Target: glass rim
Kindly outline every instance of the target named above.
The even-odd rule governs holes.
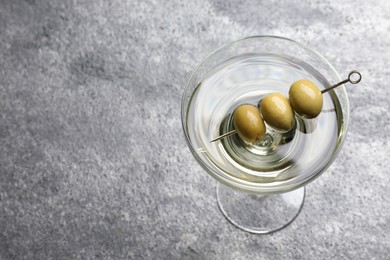
[[[205,170],[214,178],[231,187],[247,192],[259,194],[274,194],[281,193],[278,188],[280,186],[280,182],[260,183],[247,181],[226,173],[223,175],[210,167],[202,160],[197,153],[195,148],[191,142],[187,127],[186,125],[188,108],[185,104],[188,90],[193,79],[196,74],[205,63],[212,57],[224,49],[230,46],[246,40],[259,39],[272,39],[289,42],[305,50],[319,58],[337,79],[339,81],[341,81],[339,74],[330,62],[316,50],[306,45],[286,37],[270,35],[255,35],[253,36],[249,36],[228,42],[213,50],[196,66],[186,84],[181,101],[181,117],[182,127],[187,144],[196,160],[201,166]],[[283,192],[288,192],[299,188],[309,183],[321,175],[332,163],[336,158],[346,138],[346,135],[344,135],[335,149],[332,156],[318,173],[311,175],[297,183],[283,183]],[[346,112],[348,116],[347,120],[343,120],[343,133],[347,133],[349,126],[349,117],[350,109],[348,97],[346,90],[344,86],[340,86],[340,91],[342,91],[346,98],[345,100]]]

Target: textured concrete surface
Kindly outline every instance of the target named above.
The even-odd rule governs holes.
[[[390,49],[390,2],[385,0],[367,1],[244,1],[203,1],[71,0],[0,0],[0,259],[388,259],[390,250],[390,175],[387,161],[390,153],[389,79]],[[342,75],[355,68],[362,72],[364,78],[361,85],[348,89],[351,103],[351,123],[348,138],[339,156],[325,174],[307,187],[307,197],[302,213],[290,226],[272,235],[262,236],[245,233],[228,223],[219,211],[215,198],[215,181],[198,166],[187,148],[182,132],[180,118],[181,95],[192,70],[213,49],[228,41],[245,36],[267,34],[285,36],[310,45],[326,56]]]

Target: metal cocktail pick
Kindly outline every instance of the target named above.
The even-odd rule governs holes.
[[[339,86],[346,83],[356,84],[360,82],[362,78],[361,73],[356,70],[352,70],[348,75],[348,78],[330,87],[326,88],[322,90],[321,91],[322,94]],[[357,78],[355,80],[353,79],[356,74]]]
[[[321,91],[322,94],[327,92],[343,84],[347,83],[356,84],[360,82],[362,78],[361,73],[356,70],[352,70],[348,75],[348,78],[336,84],[322,90]],[[210,141],[210,142],[214,142],[232,135],[237,133],[237,130],[235,129],[233,130],[228,132],[217,137]],[[356,79],[353,78],[356,77]]]

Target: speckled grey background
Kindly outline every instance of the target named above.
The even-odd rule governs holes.
[[[367,1],[254,1],[201,1],[71,0],[0,0],[0,259],[389,259],[390,245],[390,175],[387,162],[390,151],[389,79],[390,49],[390,2],[385,0]],[[261,34],[279,35],[291,38],[315,48],[329,60],[342,75],[356,68],[365,76],[361,84],[348,90],[351,103],[351,123],[348,138],[338,158],[325,174],[307,187],[307,197],[302,213],[290,226],[274,234],[263,236],[246,233],[229,224],[220,212],[215,199],[215,181],[198,166],[187,148],[182,132],[180,118],[180,101],[185,84],[196,65],[213,49],[228,41],[247,36]]]

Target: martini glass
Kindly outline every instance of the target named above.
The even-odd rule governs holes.
[[[266,134],[263,139],[253,144],[247,143],[234,134],[211,143],[215,138],[233,130],[232,113],[237,106],[243,104],[257,105],[262,98],[271,93],[281,93],[288,97],[288,92],[292,83],[301,79],[308,79],[315,83],[320,89],[324,89],[340,81],[340,77],[330,63],[316,51],[307,46],[286,38],[271,36],[252,36],[228,43],[214,51],[198,66],[189,79],[182,98],[181,110],[182,124],[187,143],[193,155],[206,172],[217,180],[217,198],[219,207],[226,218],[237,227],[249,232],[263,234],[279,230],[293,221],[301,211],[305,196],[305,186],[323,173],[335,159],[345,139],[349,122],[349,109],[348,98],[344,86],[331,90],[323,94],[323,107],[319,116],[314,119],[308,119],[295,114],[295,126],[287,132],[282,132],[266,124]]]

